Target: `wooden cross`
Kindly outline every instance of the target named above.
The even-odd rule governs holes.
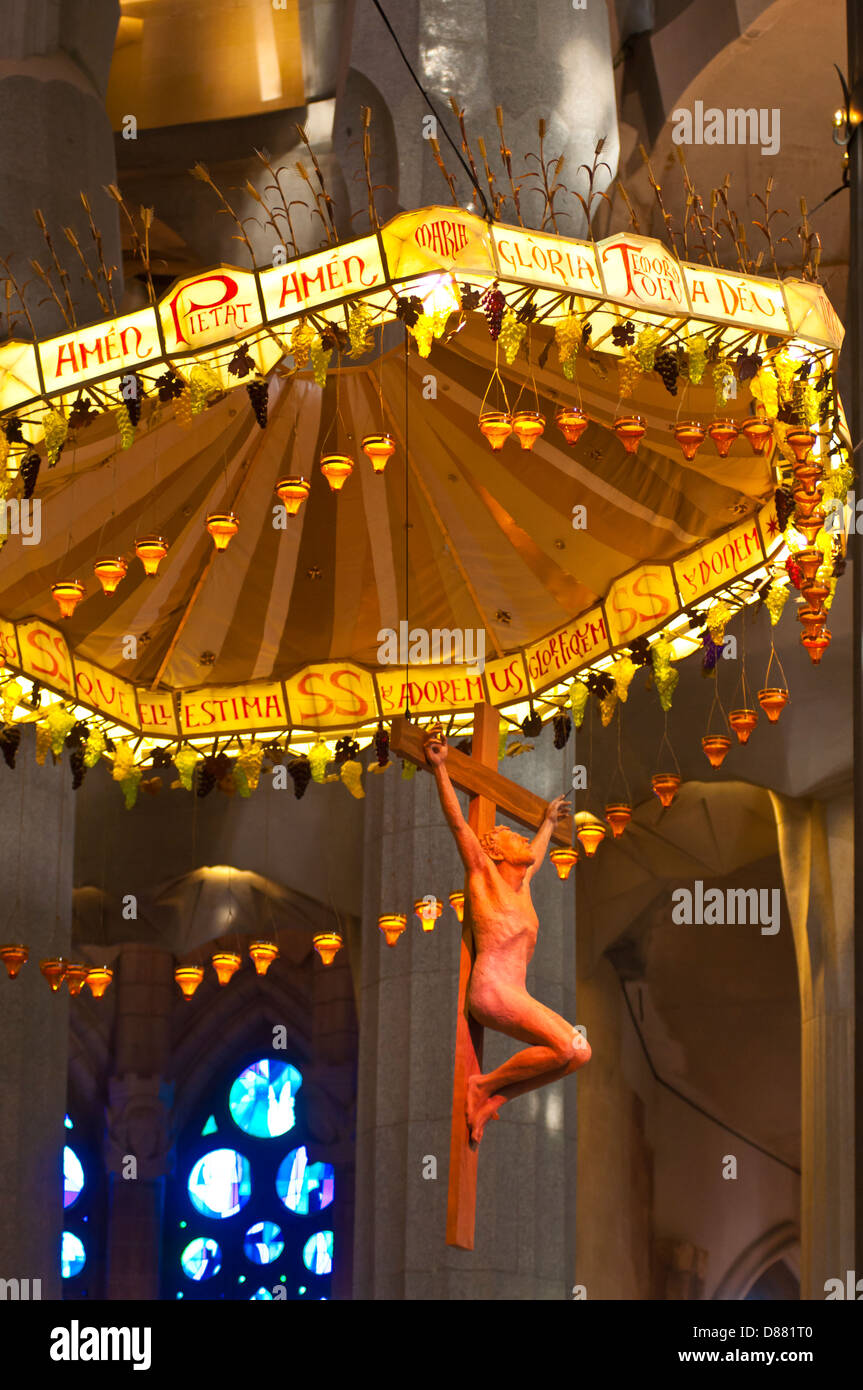
[[[483,1029],[468,1013],[467,991],[475,953],[465,880],[465,906],[460,955],[457,1023],[450,1149],[446,1244],[467,1250],[474,1249],[475,1216],[478,1150],[470,1145],[465,1109],[467,1080],[482,1069]],[[453,785],[469,794],[468,822],[478,837],[493,830],[498,809],[523,826],[536,830],[542,825],[547,804],[544,799],[514,783],[498,772],[499,713],[487,703],[475,704],[471,755],[449,748],[446,766]],[[424,730],[401,716],[393,721],[390,748],[428,771],[424,750]],[[567,820],[554,827],[551,840],[562,846],[571,846],[571,820]]]

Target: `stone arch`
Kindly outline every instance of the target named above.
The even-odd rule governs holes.
[[[743,1300],[765,1272],[778,1262],[784,1263],[795,1277],[800,1278],[800,1230],[797,1224],[789,1221],[777,1224],[766,1231],[743,1250],[729,1266],[712,1295],[714,1301],[728,1301]]]

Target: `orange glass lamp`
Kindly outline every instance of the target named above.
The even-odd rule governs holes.
[[[686,460],[692,460],[707,435],[703,425],[695,420],[678,423],[674,429],[674,436]]]
[[[556,422],[563,435],[567,444],[574,446],[578,441],[588,426],[589,420],[584,411],[571,407],[564,407],[556,412]]]
[[[212,957],[212,963],[220,984],[223,987],[227,985],[241,966],[241,956],[236,952],[223,951],[215,953]]]
[[[337,931],[316,934],[313,939],[313,944],[325,967],[331,965],[337,953],[343,946],[343,938]]]
[[[24,963],[28,960],[29,952],[27,946],[20,944],[7,944],[0,947],[0,957],[6,968],[8,978],[13,979],[17,977]]]
[[[257,975],[266,975],[269,968],[279,955],[279,947],[272,941],[254,941],[249,944],[249,955],[253,962]]]
[[[664,808],[670,807],[678,792],[681,784],[681,779],[678,774],[664,773],[657,773],[651,777],[652,787]]]
[[[534,411],[518,411],[512,415],[512,430],[518,440],[523,450],[532,450],[537,439],[543,434],[546,422],[545,418],[541,413]]]
[[[407,919],[406,914],[384,914],[378,917],[378,925],[385,937],[387,946],[393,948],[406,929]]]
[[[802,592],[808,603],[814,607],[820,607],[828,596],[830,591],[829,586],[823,579],[819,581],[817,577],[802,583]]]
[[[291,477],[280,480],[276,487],[276,491],[285,508],[287,515],[292,516],[297,514],[301,505],[308,497],[310,490],[310,483],[303,477]]]
[[[800,568],[804,580],[808,582],[815,579],[817,572],[821,567],[824,561],[824,557],[822,551],[816,547],[811,546],[795,553],[794,558]]]
[[[156,535],[149,535],[137,539],[135,543],[135,554],[142,562],[147,577],[155,577],[161,563],[168,551],[168,545],[163,537]]]
[[[793,473],[796,481],[808,491],[812,491],[823,477],[823,471],[819,463],[811,459],[805,459],[793,465]]]
[[[122,556],[98,558],[94,565],[94,572],[105,594],[109,595],[114,593],[127,573],[127,563]]]
[[[792,450],[798,463],[803,463],[815,442],[815,433],[805,429],[792,429],[786,436],[786,442]]]
[[[437,920],[442,914],[443,906],[440,900],[434,899],[430,902],[426,899],[421,899],[414,902],[414,910],[421,923],[424,933],[433,931]]]
[[[216,551],[221,552],[225,550],[233,537],[239,531],[239,521],[234,513],[215,513],[207,515],[206,528],[213,540]]]
[[[637,450],[638,446],[646,431],[643,418],[638,416],[622,417],[614,422],[613,427],[615,433],[623,445],[627,453],[634,454]]]
[[[715,420],[708,429],[708,434],[713,441],[720,457],[725,458],[728,454],[731,446],[738,436],[740,430],[733,420],[723,418]]]
[[[67,967],[65,978],[70,995],[77,996],[81,993],[84,984],[87,979],[89,972],[89,968],[86,964],[72,962]]]
[[[771,723],[776,723],[789,699],[788,689],[775,687],[763,688],[758,693],[758,701]]]
[[[772,426],[765,420],[750,418],[740,426],[740,432],[747,440],[752,450],[755,455],[763,455],[773,435]]]
[[[614,838],[619,838],[632,818],[632,807],[627,803],[614,803],[606,806],[606,819],[611,827]]]
[[[188,965],[175,967],[175,979],[186,999],[190,1001],[203,979],[204,975],[204,967]]]
[[[95,998],[103,997],[113,977],[113,970],[104,967],[95,967],[88,970],[86,982]]]
[[[395,440],[388,434],[366,436],[362,442],[362,449],[371,462],[375,473],[382,474],[388,461],[395,451]]]
[[[812,633],[804,632],[801,636],[801,642],[807,650],[814,665],[820,664],[821,658],[829,646],[833,636],[827,628],[823,627],[818,632]]]
[[[731,746],[731,741],[727,736],[710,734],[702,737],[702,747],[712,768],[720,768]]]
[[[449,901],[457,917],[458,923],[462,923],[464,919],[465,896],[463,892],[459,891],[449,894]]]
[[[62,958],[54,958],[40,961],[40,971],[48,982],[51,988],[52,992],[56,993],[59,989],[67,971],[67,962]]]
[[[333,454],[321,456],[321,470],[333,492],[340,492],[353,470],[354,465],[351,458],[344,455]]]
[[[500,451],[513,430],[512,420],[509,414],[505,412],[483,412],[479,418],[479,429],[495,451]]]
[[[578,828],[576,834],[588,857],[593,857],[606,834],[606,828],[599,820],[587,822]]]
[[[85,593],[84,585],[79,581],[63,581],[51,585],[51,594],[59,606],[61,618],[70,619],[78,605],[83,598]]]
[[[735,732],[739,743],[746,744],[758,721],[757,711],[751,708],[741,708],[730,712],[728,716],[729,724]]]
[[[549,858],[556,868],[560,881],[566,881],[573,867],[578,861],[578,853],[576,849],[571,847],[556,847],[550,851]]]

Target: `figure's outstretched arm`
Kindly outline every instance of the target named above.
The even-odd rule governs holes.
[[[448,750],[446,738],[442,735],[432,734],[426,737],[424,745],[427,760],[434,774],[444,815],[452,831],[461,857],[466,869],[475,870],[487,862],[477,836],[465,820],[445,764]]]
[[[570,813],[569,802],[561,795],[548,804],[542,825],[531,843],[531,847],[534,852],[534,862],[525,877],[527,881],[534,875],[543,862],[553,831],[558,823],[568,817]]]

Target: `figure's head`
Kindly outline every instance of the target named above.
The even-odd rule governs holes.
[[[505,826],[499,825],[479,839],[481,847],[488,857],[495,863],[505,863],[517,868],[529,868],[534,862],[534,853],[530,843],[525,837]]]

